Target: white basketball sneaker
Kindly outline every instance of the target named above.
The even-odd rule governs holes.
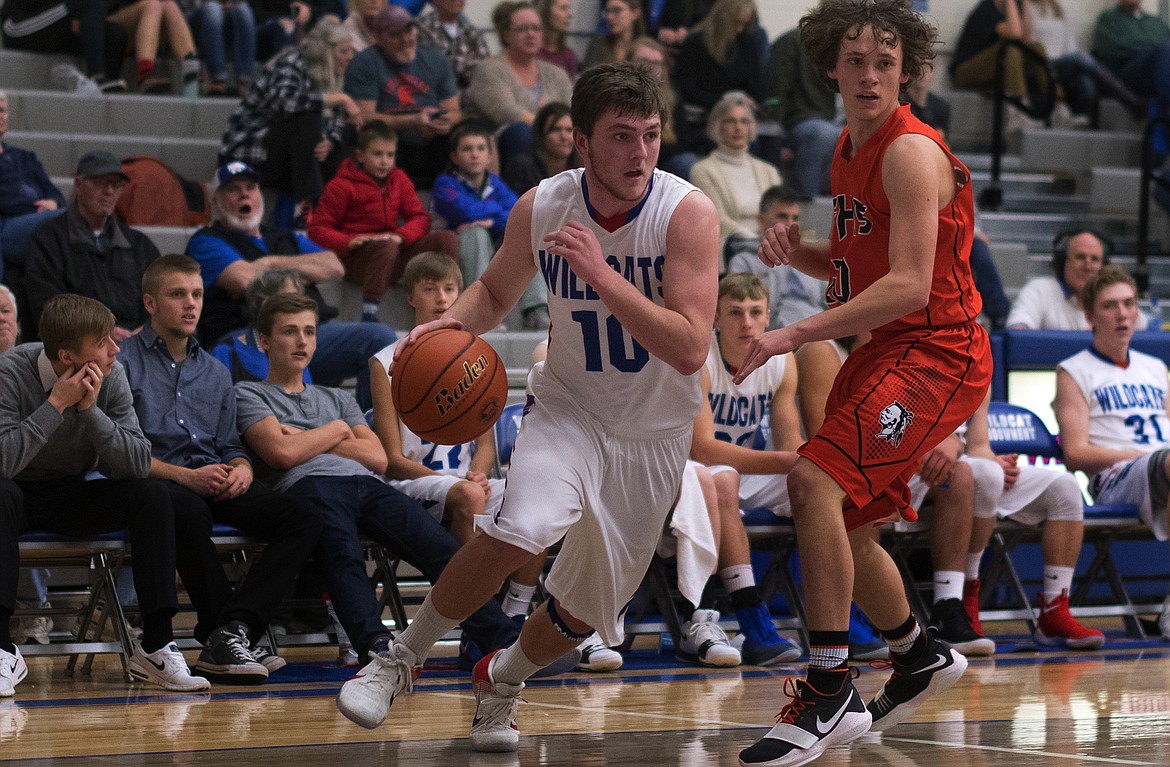
[[[694,612],[691,619],[683,625],[679,653],[682,658],[708,666],[719,667],[731,667],[740,665],[742,661],[741,653],[732,646],[726,634],[718,625],[720,615],[718,611],[701,609]]]
[[[162,648],[152,653],[146,653],[140,644],[134,643],[134,651],[128,663],[128,672],[133,679],[155,685],[165,689],[177,692],[196,692],[210,689],[210,682],[205,678],[191,675],[185,659],[173,641]]]
[[[369,663],[352,679],[343,685],[336,699],[337,706],[341,713],[353,722],[368,729],[374,729],[381,725],[396,697],[411,692],[418,673],[416,666],[417,660],[412,651],[404,645],[391,641],[384,651],[374,653]]]
[[[0,649],[0,697],[12,697],[15,693],[15,686],[26,678],[28,671],[27,665],[20,652],[19,647],[14,647],[14,654]]]
[[[624,659],[620,653],[607,646],[595,631],[579,646],[580,658],[576,665],[576,669],[584,671],[602,672],[615,670],[621,667]]]
[[[499,649],[484,657],[477,663],[473,672],[473,687],[476,698],[476,710],[473,720],[470,738],[472,749],[481,752],[512,752],[518,748],[519,732],[516,723],[516,716],[524,684],[513,685],[493,681],[490,666]]]

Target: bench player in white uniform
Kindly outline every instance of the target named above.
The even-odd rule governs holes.
[[[1106,266],[1083,287],[1082,302],[1093,333],[1093,346],[1059,363],[1057,370],[1057,390],[1054,404],[1066,466],[1072,471],[1082,470],[1091,476],[1090,491],[1099,504],[1131,503],[1137,506],[1144,522],[1150,526],[1158,540],[1167,540],[1167,506],[1170,495],[1170,411],[1167,406],[1168,370],[1162,360],[1129,348],[1139,314],[1134,280],[1117,267]],[[1170,639],[1170,596],[1157,623],[1163,638]]]
[[[656,75],[632,64],[605,64],[588,69],[576,83],[572,103],[575,146],[585,166],[547,179],[521,197],[511,213],[502,245],[485,272],[440,320],[415,328],[403,344],[437,328],[462,326],[477,334],[498,325],[539,269],[548,287],[553,330],[544,371],[531,381],[532,393],[510,465],[507,490],[500,513],[450,563],[407,629],[338,693],[338,708],[350,719],[371,729],[382,723],[395,696],[411,690],[413,676],[431,647],[465,614],[488,599],[507,575],[546,547],[565,538],[545,585],[551,596],[526,621],[519,642],[483,659],[472,674],[478,704],[470,735],[473,750],[510,751],[518,747],[516,712],[525,680],[596,630],[608,645],[622,640],[622,612],[647,570],[667,514],[676,497],[700,401],[699,372],[706,357],[716,301],[718,215],[710,201],[690,184],[655,168],[667,103]]]

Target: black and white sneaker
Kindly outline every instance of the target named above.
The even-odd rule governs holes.
[[[256,662],[261,664],[268,670],[270,674],[283,668],[287,665],[287,661],[282,657],[276,654],[268,645],[261,644],[257,644],[250,647],[250,652]]]
[[[954,649],[965,656],[989,656],[994,654],[996,647],[994,641],[982,635],[975,629],[961,600],[957,598],[939,600],[932,607],[930,625],[937,629],[939,638],[949,644]]]
[[[931,696],[949,689],[963,674],[967,666],[967,659],[948,644],[937,638],[933,628],[928,630],[928,645],[921,658],[915,664],[903,665],[891,654],[891,662],[894,672],[867,708],[872,717],[872,730],[877,731],[887,729],[907,719]]]
[[[210,632],[194,668],[203,674],[222,678],[222,680],[240,684],[259,684],[268,678],[268,669],[253,657],[250,648],[246,625],[238,621],[232,621],[227,624]]]
[[[850,742],[862,735],[870,729],[871,717],[852,682],[859,672],[852,667],[840,690],[832,695],[824,695],[809,685],[807,681],[790,677],[786,680],[784,691],[793,698],[777,717],[778,722],[767,734],[753,745],[739,753],[740,767],[794,767],[805,764],[817,758],[828,748]]]

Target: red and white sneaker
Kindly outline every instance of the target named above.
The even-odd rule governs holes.
[[[518,748],[519,732],[516,723],[516,716],[524,684],[512,685],[493,681],[490,668],[492,661],[500,650],[496,650],[483,657],[476,665],[473,671],[473,688],[476,698],[476,711],[473,719],[470,740],[473,750],[481,752],[512,752]]]
[[[1064,590],[1059,596],[1047,603],[1042,593],[1038,597],[1040,612],[1034,636],[1035,641],[1040,644],[1054,646],[1065,646],[1071,649],[1084,650],[1098,650],[1105,644],[1105,636],[1101,631],[1084,626],[1072,616],[1069,610],[1068,591]]]
[[[982,636],[986,636],[982,629],[979,612],[980,589],[981,579],[971,579],[964,582],[963,596],[962,600],[964,608],[968,616],[971,626],[978,635]]]

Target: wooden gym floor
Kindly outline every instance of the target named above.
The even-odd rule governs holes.
[[[522,737],[518,755],[471,754],[465,741],[473,709],[468,676],[454,671],[450,658],[437,658],[419,680],[414,694],[397,702],[383,727],[369,732],[345,720],[336,710],[333,696],[351,672],[337,668],[329,648],[300,648],[286,651],[291,664],[258,688],[215,685],[209,695],[181,695],[124,683],[115,657],[99,657],[90,676],[67,677],[62,658],[30,658],[30,673],[13,698],[0,700],[0,764],[221,765],[394,765],[458,767],[641,765],[737,765],[737,752],[763,734],[787,699],[782,690],[785,675],[802,672],[802,665],[715,670],[680,664],[647,648],[634,653],[623,670],[609,674],[576,673],[529,684],[519,719]],[[1008,650],[991,659],[974,659],[960,684],[893,730],[826,753],[816,764],[825,767],[1072,767],[1076,765],[1170,765],[1170,642],[1125,640],[1120,631],[1110,631],[1106,649],[1092,654],[1035,650],[1023,636],[998,638]],[[857,685],[868,700],[888,673],[864,667]]]

